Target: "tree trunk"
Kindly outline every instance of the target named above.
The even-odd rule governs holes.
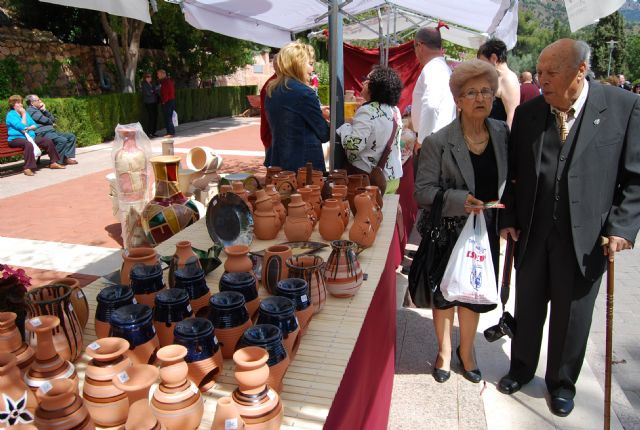
[[[124,79],[123,92],[132,93],[136,92],[135,81],[135,75],[139,58],[140,48],[140,39],[145,23],[141,21],[135,20],[131,24],[132,30],[128,48],[126,52],[126,60],[124,70]]]
[[[124,71],[122,61],[122,57],[119,44],[118,35],[113,29],[110,24],[106,13],[101,11],[101,20],[102,26],[108,38],[109,46],[110,46],[114,56],[114,60],[116,67],[116,71],[118,74],[118,80],[120,84],[120,88],[122,88],[122,84],[124,81]]]

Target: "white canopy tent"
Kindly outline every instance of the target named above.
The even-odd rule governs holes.
[[[112,15],[128,17],[151,24],[151,19],[149,9],[149,0],[39,0],[42,2],[50,3],[79,8],[94,10],[103,11]],[[154,4],[156,0],[152,0]]]

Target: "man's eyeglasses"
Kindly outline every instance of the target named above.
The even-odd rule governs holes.
[[[464,95],[463,96],[468,99],[472,100],[476,99],[478,95],[481,95],[483,99],[487,99],[492,98],[494,93],[493,92],[490,88],[484,88],[479,91],[475,90],[476,89],[471,89],[462,94]]]

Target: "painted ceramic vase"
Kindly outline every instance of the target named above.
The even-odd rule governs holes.
[[[267,248],[264,254],[262,266],[262,286],[266,289],[269,294],[274,295],[278,281],[288,277],[288,269],[286,265],[287,259],[292,256],[292,251],[290,247],[286,245],[275,245]]]
[[[95,423],[102,427],[115,427],[125,424],[129,407],[129,402],[126,393],[112,384],[113,377],[132,366],[131,361],[126,354],[129,348],[129,343],[124,339],[116,337],[99,339],[89,345],[86,349],[86,353],[91,359],[86,366],[82,395],[86,406]]]
[[[343,220],[343,208],[340,202],[335,199],[328,199],[323,202],[322,212],[319,223],[319,231],[322,238],[326,240],[338,240],[342,235],[345,228]]]
[[[185,358],[189,369],[189,379],[193,381],[203,393],[207,391],[215,384],[215,379],[222,369],[223,364],[222,349],[214,333],[214,328],[212,323],[208,319],[202,318],[190,318],[176,324],[174,331],[174,343],[180,345],[187,347],[187,354]]]
[[[175,271],[175,283],[174,288],[184,289],[189,295],[190,303],[194,316],[205,316],[207,312],[207,307],[211,293],[206,283],[205,274],[204,270],[200,267],[195,265],[188,265],[183,268]]]
[[[112,377],[112,384],[118,389],[127,393],[130,406],[127,420],[125,424],[125,430],[144,430],[148,429],[159,430],[163,428],[158,422],[149,405],[149,389],[157,381],[160,372],[156,366],[147,364],[136,364]]]
[[[224,268],[226,272],[249,272],[253,273],[253,264],[248,255],[250,248],[246,245],[232,245],[224,248],[224,252],[228,256],[224,263]]]
[[[136,129],[132,128],[118,128],[116,131],[123,140],[123,147],[116,152],[114,161],[115,163],[116,181],[118,189],[118,198],[123,201],[130,202],[144,200],[148,187],[147,164],[147,158],[145,153],[136,143]]]
[[[153,309],[153,324],[156,330],[161,347],[172,344],[174,340],[174,330],[177,323],[193,315],[189,294],[186,290],[178,288],[171,288],[159,292],[155,298],[155,306]]]
[[[152,323],[152,310],[149,306],[141,304],[134,304],[121,307],[112,313],[110,318],[111,330],[111,335],[115,337],[120,337],[129,341],[130,347],[127,353],[133,364],[153,364],[155,361],[155,356],[159,346],[159,341]]]
[[[54,343],[56,349],[64,360],[76,361],[81,356],[83,345],[83,330],[79,320],[70,299],[72,289],[65,285],[48,285],[42,287],[30,289],[26,294],[25,299],[28,309],[28,316],[31,318],[43,315],[53,315],[59,318],[60,323],[54,330]],[[33,347],[36,337],[32,332],[30,340]]]
[[[356,206],[358,209],[355,214],[354,220],[349,231],[349,240],[350,240],[365,248],[369,247],[375,242],[376,233],[375,220],[372,219],[373,203],[370,197],[367,193],[361,193],[355,197],[354,201]]]
[[[142,213],[142,225],[148,240],[153,245],[159,244],[195,222],[199,219],[199,213],[196,205],[184,196],[180,190],[178,182],[178,169],[181,157],[175,156],[157,156],[150,159],[155,175],[155,196],[145,207]]]
[[[362,285],[363,279],[363,273],[355,252],[357,247],[354,242],[346,240],[336,240],[331,242],[332,251],[324,267],[324,271],[326,287],[330,294],[336,297],[350,297],[356,294]]]
[[[184,359],[187,354],[187,349],[181,345],[168,345],[160,349],[157,354],[157,358],[161,362],[160,373],[161,383],[153,394],[150,406],[154,414],[167,430],[194,430],[198,428],[201,422],[204,411],[204,404],[200,393],[196,386],[188,378],[188,366]]]
[[[155,302],[155,297],[158,292],[165,288],[163,277],[162,267],[158,264],[152,266],[140,264],[136,264],[132,269],[130,273],[130,284],[135,296],[137,303],[146,305],[152,308]]]
[[[111,328],[109,321],[112,313],[120,307],[136,303],[132,289],[128,287],[120,285],[113,285],[104,288],[99,292],[96,299],[97,303],[95,314],[95,319],[94,324],[96,336],[99,339],[109,336]]]
[[[285,235],[289,241],[307,241],[311,235],[313,230],[313,219],[309,217],[307,204],[302,200],[302,196],[299,194],[291,194],[291,200],[288,206],[288,214],[284,226]]]
[[[210,300],[208,319],[212,322],[215,329],[215,334],[219,341],[222,348],[222,354],[224,358],[231,358],[236,347],[238,340],[242,335],[246,329],[252,325],[250,317],[245,305],[245,301],[244,297],[241,293],[233,291],[224,291],[213,295]]]
[[[260,303],[260,299],[258,295],[256,279],[251,272],[227,272],[222,275],[219,282],[219,291],[233,291],[243,294],[245,301],[245,305],[249,314],[252,319],[257,312]]]
[[[278,282],[276,290],[276,294],[279,296],[287,297],[295,303],[295,312],[300,328],[300,332],[299,337],[303,336],[306,332],[314,310],[311,303],[308,284],[304,279],[294,278],[288,278]]]
[[[269,324],[258,324],[247,329],[243,334],[238,343],[237,347],[242,348],[248,346],[257,346],[266,349],[269,354],[267,362],[269,369],[269,375],[267,384],[278,392],[282,391],[282,381],[290,363],[290,358],[284,345],[283,341],[282,332],[279,327]]]
[[[22,340],[22,337],[15,323],[17,316],[14,312],[0,312],[0,353],[11,353],[16,359],[17,365],[21,372],[24,374],[35,358],[35,353],[31,346]]]
[[[11,427],[18,424],[27,424],[33,422],[35,413],[38,403],[35,395],[27,386],[23,380],[20,369],[17,363],[16,357],[10,352],[0,352],[0,392],[4,401],[0,405],[0,426],[7,425]]]
[[[320,312],[324,305],[326,300],[326,289],[323,271],[324,263],[322,257],[311,255],[301,255],[288,258],[286,263],[289,269],[289,277],[303,279],[307,282],[309,286],[311,302],[314,309],[314,314]]]
[[[28,331],[35,334],[36,338],[36,352],[35,359],[25,375],[24,380],[31,390],[35,392],[42,386],[56,379],[67,379],[73,381],[77,392],[78,388],[78,377],[74,365],[60,356],[56,350],[54,338],[54,331],[60,326],[60,321],[58,317],[50,315],[44,315],[28,319],[25,325]]]
[[[174,285],[174,274],[176,270],[184,268],[187,264],[201,267],[201,265],[198,257],[192,249],[191,242],[186,240],[184,241],[179,241],[176,245],[176,251],[171,260],[169,268],[168,284],[171,289]]]
[[[134,265],[139,264],[152,265],[159,264],[158,255],[155,249],[147,247],[139,247],[135,248],[130,248],[122,252],[123,262],[120,272],[120,283],[126,286],[130,286],[130,279],[129,275],[131,270]]]
[[[88,302],[78,280],[74,278],[66,277],[52,280],[47,284],[52,285],[56,284],[69,286],[72,290],[70,297],[71,302],[75,311],[82,328],[83,329],[85,328],[88,321],[89,313],[89,309]]]
[[[279,296],[265,297],[261,302],[256,324],[271,324],[280,328],[283,336],[283,342],[288,354],[293,361],[299,345],[299,324],[295,312],[295,303],[287,297]]]
[[[72,381],[66,380],[56,380],[51,382],[50,388],[45,391],[43,386],[37,393],[40,401],[38,408],[36,410],[34,423],[39,430],[94,430],[95,426],[91,416],[82,399],[77,393],[77,389]]]
[[[217,400],[217,403],[214,418],[212,424],[211,430],[227,430],[232,429],[243,430],[245,427],[239,412],[237,406],[231,397],[222,397]]]

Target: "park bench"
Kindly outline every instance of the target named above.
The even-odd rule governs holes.
[[[247,95],[247,100],[250,106],[250,108],[243,112],[241,116],[255,116],[260,115],[261,107],[261,101],[259,95]]]
[[[0,123],[0,159],[10,157],[23,155],[23,149],[10,147],[8,143],[8,132],[7,127],[5,123]],[[38,156],[36,162],[39,163],[41,158]]]

